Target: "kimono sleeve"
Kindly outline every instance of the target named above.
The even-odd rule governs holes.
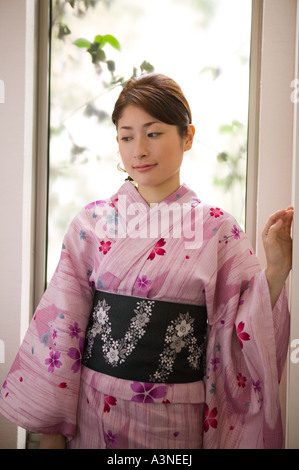
[[[95,246],[91,225],[86,211],[82,210],[71,223],[64,239],[59,263],[51,281],[33,317],[23,341],[2,388],[0,396],[0,412],[10,420],[29,431],[48,434],[59,433],[70,437],[75,435],[77,403],[80,381],[81,358],[86,328],[92,303],[93,291],[89,283],[88,275],[92,269]]]
[[[206,405],[204,427],[205,432],[204,443],[205,448],[281,448],[283,444],[283,436],[279,396],[279,384],[287,353],[289,333],[289,315],[287,299],[284,288],[273,310],[265,272],[261,268],[246,235],[232,218],[227,218],[218,229],[215,241],[218,245],[214,259],[216,267],[207,287],[207,301],[210,329],[210,334],[207,349],[207,358]]]

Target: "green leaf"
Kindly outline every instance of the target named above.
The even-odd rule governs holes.
[[[145,60],[144,60],[142,64],[140,66],[141,72],[142,72],[146,71],[144,72],[150,73],[154,72],[154,67],[150,63]]]
[[[97,35],[93,41],[99,43],[101,48],[103,48],[107,43],[111,45],[111,46],[119,51],[120,51],[121,47],[119,42],[114,36],[107,34],[109,35],[100,36],[102,35]]]
[[[88,40],[84,38],[80,38],[76,40],[72,43],[78,47],[83,48],[89,48],[91,46],[91,42]]]
[[[97,44],[101,44],[101,43],[103,36],[99,35],[98,35],[94,38],[94,42],[99,43]]]

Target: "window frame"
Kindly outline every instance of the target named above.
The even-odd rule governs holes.
[[[35,222],[34,230],[35,246],[33,303],[36,308],[45,289],[46,279],[47,227],[49,150],[49,91],[50,87],[49,80],[51,41],[49,33],[50,17],[50,0],[39,2],[38,15],[39,30],[38,37],[38,99],[37,140],[36,185],[35,189],[36,195]],[[246,232],[254,248],[258,248],[258,234],[259,226],[257,205],[259,197],[258,186],[259,166],[262,156],[259,150],[261,105],[260,94],[260,83],[263,58],[262,52],[264,7],[268,0],[252,0],[252,23],[250,69],[249,103],[248,120],[248,144],[246,187]],[[298,430],[299,412],[297,405],[299,390],[299,365],[292,364],[289,357],[287,366],[286,393],[286,411],[285,420],[287,448],[299,448]],[[294,108],[293,175],[293,204],[299,206],[299,120],[296,104]],[[294,260],[292,273],[290,281],[290,304],[295,310],[299,302],[299,292],[297,288],[299,281],[299,262],[295,263],[295,259],[299,260],[299,236],[294,241]],[[299,76],[299,0],[294,0],[297,9],[296,26],[296,37],[295,76]],[[291,338],[299,338],[299,317],[292,314],[291,319]],[[299,233],[299,219],[294,220],[294,234]]]

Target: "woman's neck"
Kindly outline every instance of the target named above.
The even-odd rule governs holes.
[[[180,187],[180,181],[177,181],[176,184],[169,185],[153,186],[137,186],[137,189],[139,193],[148,205],[149,205],[162,202],[164,200],[173,193]]]

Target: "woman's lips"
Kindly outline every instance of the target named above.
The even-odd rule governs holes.
[[[144,172],[149,170],[156,166],[156,164],[152,164],[150,165],[135,166],[134,168],[135,170],[140,172]]]

